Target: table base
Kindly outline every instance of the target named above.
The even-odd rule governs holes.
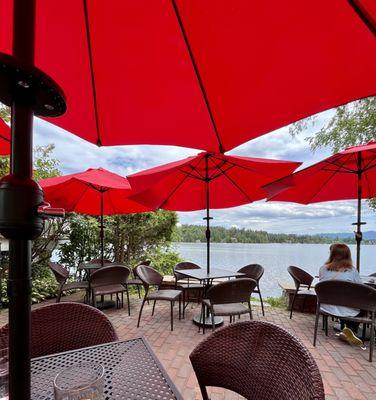
[[[116,302],[112,300],[105,300],[102,302],[100,301],[96,302],[96,308],[100,309],[101,310],[105,309],[114,308],[116,306]]]
[[[193,323],[197,325],[202,327],[205,323],[205,328],[211,328],[212,326],[212,321],[211,316],[206,316],[203,323],[201,316],[198,313],[193,319]],[[214,324],[216,328],[224,323],[224,319],[221,317],[215,316],[214,319]]]

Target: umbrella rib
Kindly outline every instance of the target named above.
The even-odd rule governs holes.
[[[183,24],[179,10],[177,5],[176,0],[171,0],[180,29],[192,63],[194,71],[200,87],[209,115],[211,121],[213,126],[214,130],[219,146],[219,151],[223,154],[225,150],[221,140],[211,107],[207,93],[197,64],[191,47],[188,38],[187,33]]]
[[[2,135],[0,135],[0,138],[8,142],[10,142],[10,139],[5,137]]]
[[[162,208],[166,203],[174,194],[182,185],[186,180],[189,176],[190,177],[194,179],[201,180],[200,178],[196,178],[188,175],[186,174],[182,180],[176,185],[170,193],[163,201],[159,206],[158,208]]]
[[[222,170],[220,166],[219,168],[222,172],[225,177],[242,193],[250,202],[253,202],[253,198],[252,200],[245,191],[238,185],[234,179],[229,176],[228,177],[227,171],[229,170]]]
[[[371,16],[364,7],[360,4],[359,0],[348,0],[348,2],[353,9],[358,15],[359,17],[365,24],[372,33],[376,36],[376,25]]]
[[[91,83],[93,94],[94,109],[97,134],[97,145],[100,146],[102,145],[101,141],[100,128],[98,110],[96,85],[94,75],[94,70],[92,53],[91,40],[89,24],[89,18],[88,13],[87,0],[83,0],[84,11],[85,21],[85,26],[87,39],[87,43],[89,58],[89,63],[91,75]]]

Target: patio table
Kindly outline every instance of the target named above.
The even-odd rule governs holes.
[[[182,400],[182,397],[145,339],[141,337],[125,341],[119,341],[100,345],[32,359],[31,366],[31,387],[33,400],[54,400],[53,382],[56,375],[64,369],[82,362],[93,362],[103,365],[105,371],[104,400],[119,399],[149,399]]]
[[[229,270],[220,268],[211,268],[209,274],[206,269],[193,269],[179,270],[179,274],[188,278],[199,280],[203,282],[204,296],[205,297],[207,289],[210,287],[211,282],[215,279],[219,279],[235,277],[245,276],[245,274],[234,271]],[[211,317],[209,315],[205,316],[204,321],[201,321],[200,314],[193,317],[193,322],[197,325],[201,325],[205,324],[205,326],[211,327],[212,325]],[[214,316],[214,322],[215,326],[223,325],[223,317]]]

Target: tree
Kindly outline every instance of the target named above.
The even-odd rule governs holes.
[[[313,151],[321,147],[329,146],[332,150],[335,153],[349,146],[361,144],[376,140],[376,97],[369,97],[336,108],[334,116],[317,132],[307,139]],[[314,127],[317,122],[317,116],[312,116],[291,125],[290,132],[293,135],[297,134],[308,128],[309,126]]]
[[[335,153],[348,147],[365,143],[376,140],[376,97],[368,97],[336,108],[334,116],[317,132],[313,135],[307,138],[313,152],[319,148],[329,146],[334,154]],[[299,134],[310,126],[313,127],[317,124],[317,116],[312,116],[291,125],[290,132],[292,135]],[[376,209],[376,199],[372,199],[368,201],[371,208]]]

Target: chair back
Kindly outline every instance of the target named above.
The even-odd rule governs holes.
[[[105,266],[91,273],[90,279],[91,287],[94,288],[102,286],[122,284],[126,283],[127,280],[130,274],[130,270],[128,267],[121,265],[117,265],[111,264],[113,265]]]
[[[69,271],[62,265],[58,263],[52,262],[51,263],[50,261],[49,266],[53,273],[57,281],[60,285],[65,283],[69,276]]]
[[[146,260],[144,261],[143,261],[139,263],[134,267],[132,269],[132,274],[134,278],[138,278],[136,271],[136,270],[139,265],[143,265],[150,266],[151,262],[150,260]]]
[[[72,350],[84,347],[93,346],[118,340],[118,337],[112,324],[104,313],[88,305],[77,303],[64,302],[49,305],[32,310],[31,315],[31,358]],[[9,329],[8,324],[0,329],[0,337],[6,335]]]
[[[302,269],[295,266],[289,266],[287,269],[292,278],[293,278],[296,289],[299,289],[300,285],[306,285],[310,287],[314,279],[314,277]]]
[[[174,274],[176,282],[182,279],[187,279],[186,277],[178,272],[180,270],[197,269],[201,269],[201,267],[194,263],[190,262],[179,262],[181,263],[177,263],[174,267]]]
[[[138,277],[142,282],[145,288],[148,288],[150,285],[157,286],[161,285],[163,280],[163,275],[160,274],[160,273],[150,266],[142,265],[140,265],[136,267],[136,273]]]
[[[363,284],[338,280],[320,281],[315,287],[319,304],[326,304],[349,307],[359,309],[366,311],[376,312],[376,290],[370,286]]]
[[[247,321],[232,324],[217,330],[197,346],[189,356],[198,380],[204,400],[208,399],[205,386],[215,386],[224,388],[234,391],[247,399],[268,400],[272,399],[287,400],[295,399],[310,400],[324,400],[325,398],[322,379],[317,364],[310,353],[300,341],[285,330],[271,323],[259,321]]]
[[[253,291],[257,285],[257,283],[254,279],[246,278],[239,279],[235,279],[223,282],[220,283],[209,288],[206,295],[206,298],[209,299],[212,305],[217,304],[224,304],[233,303],[248,302]]]
[[[370,277],[376,277],[376,273],[372,273],[372,274],[367,275]]]
[[[264,273],[264,269],[261,265],[257,264],[249,264],[239,269],[238,272],[243,273],[244,273],[247,278],[255,279],[258,283]]]

